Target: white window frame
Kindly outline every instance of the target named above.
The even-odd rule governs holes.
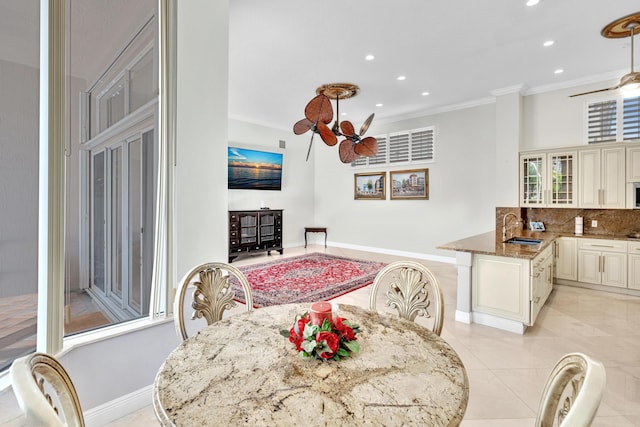
[[[435,126],[414,129],[384,134],[380,134],[375,136],[378,141],[379,155],[370,157],[361,157],[352,162],[351,166],[358,169],[363,168],[379,167],[402,166],[435,163],[436,131]],[[431,132],[432,137],[431,150],[432,154],[430,158],[426,159],[414,159],[412,139],[413,135],[424,131]],[[393,161],[391,158],[391,140],[395,137],[399,137],[407,135],[408,152],[407,153],[407,160]]]
[[[57,202],[60,194],[64,194],[65,182],[64,156],[66,113],[64,95],[66,91],[65,50],[66,18],[65,1],[49,1],[40,2],[40,16],[49,18],[40,20],[41,48],[40,81],[40,156],[38,270],[38,307],[37,350],[51,354],[59,354],[63,348],[64,296],[64,228],[65,220],[64,207]],[[159,114],[158,123],[159,158],[158,219],[155,224],[157,240],[163,245],[156,245],[152,292],[149,319],[134,321],[103,331],[90,332],[81,337],[72,337],[69,346],[79,345],[129,331],[146,327],[155,320],[166,321],[171,312],[172,294],[167,288],[174,282],[176,260],[173,233],[173,188],[176,174],[170,166],[175,162],[175,137],[176,107],[176,83],[174,78],[176,66],[176,22],[177,0],[160,0],[158,9],[160,34],[158,51],[160,76]]]

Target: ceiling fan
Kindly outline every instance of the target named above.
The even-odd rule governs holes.
[[[616,86],[572,95],[569,97],[573,97],[623,88],[626,89],[635,89],[640,88],[640,72],[634,71],[634,38],[635,34],[640,32],[640,11],[615,20],[601,30],[601,36],[608,38],[618,38],[631,37],[631,68],[630,72],[622,76]]]
[[[306,158],[308,160],[315,133],[320,134],[321,139],[329,146],[337,145],[338,137],[346,138],[341,141],[338,149],[340,160],[344,163],[351,163],[360,156],[376,156],[378,147],[376,137],[364,137],[374,117],[374,113],[370,115],[361,127],[357,134],[351,121],[339,122],[339,99],[347,99],[357,95],[359,90],[358,86],[348,83],[332,83],[321,86],[316,90],[317,96],[310,101],[305,108],[305,117],[294,124],[293,131],[297,136],[312,129],[312,134]],[[334,117],[330,99],[336,99],[336,121],[330,129],[328,125]]]

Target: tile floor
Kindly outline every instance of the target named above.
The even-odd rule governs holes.
[[[470,385],[470,397],[462,427],[516,427],[533,425],[542,389],[548,375],[557,360],[566,353],[578,351],[586,353],[603,362],[607,371],[607,387],[594,426],[640,426],[640,298],[565,286],[557,286],[540,314],[537,323],[522,336],[475,324],[467,325],[454,321],[456,301],[456,268],[450,264],[417,260],[430,268],[438,278],[443,289],[445,301],[445,318],[442,337],[450,343],[459,354],[467,369]],[[396,256],[312,245],[307,248],[286,249],[284,256],[292,256],[314,251],[387,262],[402,259]],[[108,425],[113,427],[158,425],[150,405]],[[335,299],[334,301],[368,307],[369,286]],[[266,261],[267,256],[262,255],[236,260],[234,266]],[[274,253],[270,259],[282,256]]]

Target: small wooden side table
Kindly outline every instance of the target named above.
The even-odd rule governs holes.
[[[307,233],[324,233],[324,244],[325,248],[327,247],[326,243],[327,235],[327,228],[325,227],[305,227],[305,249],[307,246]]]

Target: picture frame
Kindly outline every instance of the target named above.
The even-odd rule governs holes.
[[[389,181],[390,195],[391,200],[429,200],[429,168],[422,169],[414,169],[408,170],[390,171],[390,177]]]
[[[386,172],[374,172],[372,173],[358,173],[354,174],[354,200],[386,200]]]

